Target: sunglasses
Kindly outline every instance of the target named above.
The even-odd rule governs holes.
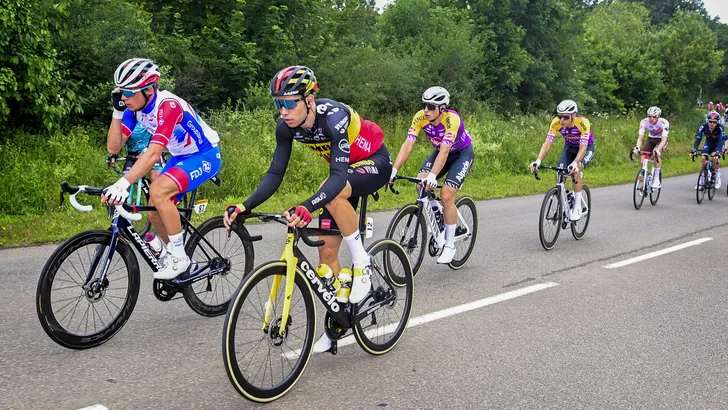
[[[571,119],[571,116],[569,115],[558,115],[558,118],[561,120],[566,121]]]
[[[437,109],[438,106],[434,104],[425,103],[424,105],[423,103],[423,108],[427,110],[433,111]]]
[[[658,116],[648,116],[648,118],[658,118]]]
[[[134,90],[126,90],[122,89],[121,91],[122,95],[123,95],[128,98],[133,97],[136,93],[145,89],[151,87],[151,85],[147,86],[146,86],[140,89]]]
[[[274,99],[273,102],[274,102],[274,106],[279,110],[283,108],[287,108],[285,109],[290,110],[296,108],[298,102],[304,100],[304,98],[298,98],[300,99],[290,100]]]
[[[713,120],[707,122],[710,124],[717,124],[717,121]]]

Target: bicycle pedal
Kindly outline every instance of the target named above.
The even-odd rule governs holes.
[[[329,352],[333,355],[336,355],[338,352],[338,344],[336,340],[332,340],[331,342],[331,346],[328,351]]]

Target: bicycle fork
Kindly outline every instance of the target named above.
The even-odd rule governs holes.
[[[280,259],[286,262],[286,277],[283,308],[281,316],[281,324],[278,330],[277,340],[282,340],[285,336],[289,316],[298,259],[294,254],[293,249],[293,244],[295,240],[295,233],[288,232],[286,242],[282,255]],[[266,304],[266,308],[262,330],[265,332],[269,328],[273,307],[283,276],[284,275],[276,275],[273,280],[268,300]]]

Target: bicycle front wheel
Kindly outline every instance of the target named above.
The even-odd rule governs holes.
[[[653,206],[658,202],[660,195],[661,191],[661,187],[657,189],[651,189],[650,196],[650,201]],[[660,176],[660,183],[661,181],[661,174]]]
[[[704,198],[708,182],[707,174],[707,170],[702,169],[699,175],[697,185],[696,194],[697,204],[701,204]]]
[[[556,187],[552,187],[546,194],[543,200],[540,213],[539,230],[539,239],[544,249],[548,250],[552,249],[556,242],[560,232],[563,219],[563,214],[562,205],[559,196],[559,191]]]
[[[132,313],[139,293],[140,277],[138,263],[132,249],[123,242],[118,241],[110,259],[106,277],[99,283],[99,278],[105,262],[111,240],[111,232],[107,230],[93,230],[80,233],[68,239],[55,250],[44,266],[37,285],[36,298],[37,315],[44,330],[51,339],[62,346],[73,349],[86,349],[97,346],[107,341],[120,331]]]
[[[368,315],[354,320],[354,336],[358,344],[367,352],[374,355],[380,355],[388,352],[398,343],[405,331],[410,316],[413,297],[413,278],[410,261],[404,249],[397,242],[390,239],[382,239],[372,244],[367,251],[372,258],[372,292],[359,306],[355,313],[366,311]]]
[[[288,392],[300,378],[311,357],[314,338],[316,314],[312,291],[302,272],[297,268],[287,323],[282,324],[282,314],[285,295],[286,262],[276,261],[261,265],[248,274],[233,296],[225,318],[222,342],[224,365],[229,379],[236,391],[249,400],[260,403],[276,400]],[[269,323],[265,323],[266,311],[270,312]]]
[[[645,183],[646,185],[645,176],[645,169],[640,169],[635,178],[633,193],[633,203],[636,210],[640,209],[644,201],[645,195]]]
[[[210,269],[224,267],[222,271],[197,281],[184,288],[182,292],[185,300],[191,309],[201,315],[209,317],[219,316],[225,313],[232,295],[243,279],[246,274],[252,270],[254,261],[254,249],[252,243],[241,238],[248,236],[244,224],[234,223],[229,232],[225,228],[222,216],[217,216],[204,221],[197,229],[199,234],[193,234],[188,242],[186,252],[195,263],[194,267],[206,267]],[[204,242],[202,238],[206,239],[210,243]]]
[[[424,258],[427,245],[427,231],[424,217],[421,217],[420,210],[417,204],[408,204],[398,210],[389,225],[386,232],[385,237],[393,240],[399,243],[405,250],[409,256],[412,264],[413,276],[418,273]]]
[[[716,181],[715,173],[713,172],[710,177],[708,182],[707,183],[708,197],[710,201],[714,198],[716,190],[715,185],[715,179]]]
[[[572,236],[577,240],[582,239],[586,231],[589,224],[590,217],[591,211],[591,197],[589,187],[584,183],[581,200],[582,204],[577,204],[574,206],[582,206],[582,217],[577,221],[571,223],[571,228]]]
[[[473,200],[469,197],[462,197],[457,200],[455,204],[459,214],[455,234],[455,240],[456,252],[455,256],[448,266],[453,269],[460,269],[466,262],[469,258],[476,242],[478,229],[478,223],[476,206]]]

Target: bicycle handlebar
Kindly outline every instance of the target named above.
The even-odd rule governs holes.
[[[400,191],[396,190],[394,187],[394,182],[397,180],[403,180],[418,184],[423,185],[423,180],[419,178],[406,176],[400,176],[398,175],[393,178],[393,182],[392,183],[387,185],[388,187],[394,194],[399,195]],[[441,189],[444,186],[440,185],[435,186],[437,189]]]
[[[691,152],[690,155],[693,163],[694,161],[695,163],[695,157],[698,151],[700,151],[702,157],[703,156],[708,156],[711,154],[702,152],[702,150],[698,150],[694,152],[696,153],[695,154]],[[721,152],[717,152],[712,156],[715,157],[721,157],[721,159],[725,160],[725,151],[719,151]]]
[[[257,213],[248,213],[250,214],[238,215],[235,220],[242,223],[246,220],[252,218],[257,218],[264,222],[268,222],[272,221],[287,225],[289,221],[281,214]],[[326,241],[320,240],[313,240],[308,235],[306,226],[305,228],[294,228],[300,233],[300,237],[307,246],[314,247],[319,247],[324,245]],[[260,241],[263,237],[260,235],[252,236],[244,234],[244,240],[255,241]]]
[[[71,186],[65,181],[61,182],[60,200],[59,209],[62,205],[64,200],[64,194],[69,192],[69,200],[74,208],[81,212],[89,212],[93,209],[93,205],[81,205],[75,198],[78,193],[85,193],[90,195],[99,196],[103,194],[104,189],[92,187],[84,185],[78,186]],[[126,219],[133,221],[137,221],[142,219],[142,215],[138,213],[134,213],[130,212],[125,209],[126,204],[116,205],[115,208],[118,213]]]
[[[647,151],[639,150],[638,153],[642,155],[650,154],[650,157],[654,155],[654,151]],[[634,161],[634,160],[633,156],[636,152],[633,150],[631,151],[630,152],[630,159],[633,163]]]
[[[533,172],[533,174],[536,180],[540,180],[541,179],[538,175],[538,169],[542,169],[540,168],[554,170],[560,173],[563,173],[568,174],[569,172],[567,168],[556,167],[552,166],[544,165],[540,165],[537,169],[537,170]]]

